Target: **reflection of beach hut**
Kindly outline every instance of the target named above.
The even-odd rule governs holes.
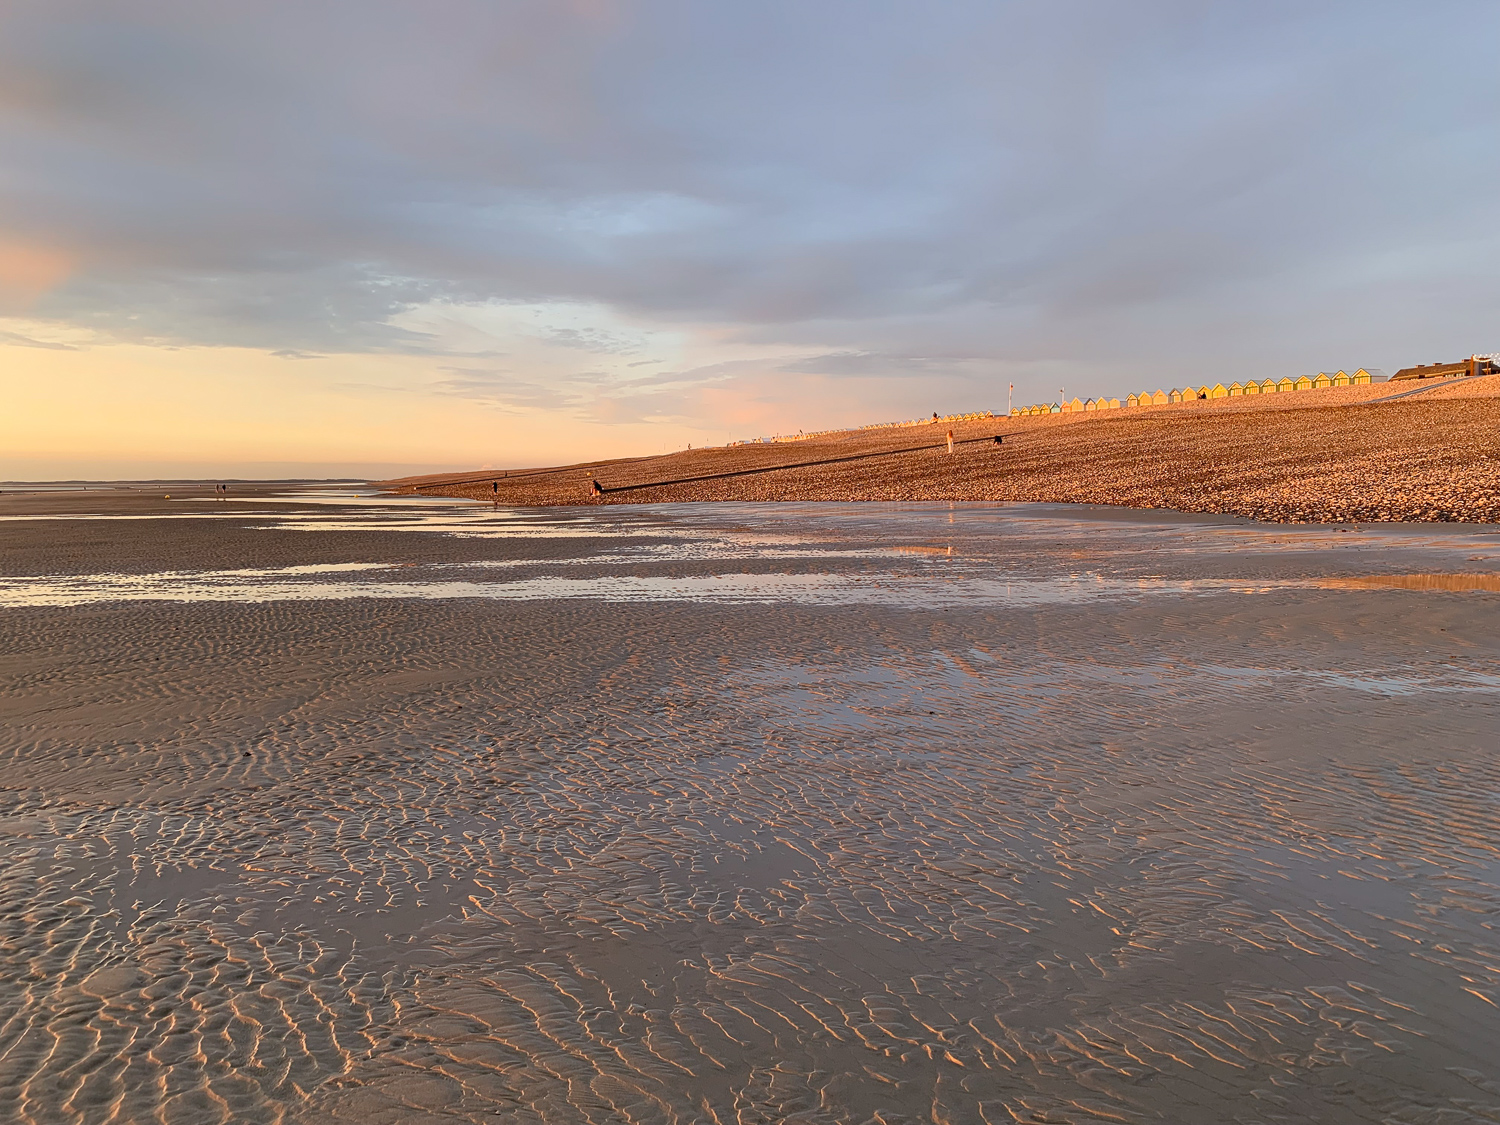
[[[1166,391],[1158,390],[1150,395],[1150,404],[1157,405],[1167,404],[1170,400]]]

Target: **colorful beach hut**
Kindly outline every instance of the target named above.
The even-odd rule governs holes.
[[[1243,384],[1241,390],[1241,395],[1252,395],[1261,393],[1261,385],[1254,380],[1250,380]]]
[[[1312,378],[1311,383],[1311,389],[1324,389],[1333,386],[1333,377],[1331,373],[1321,372]]]
[[[1150,395],[1150,404],[1155,405],[1160,405],[1167,404],[1170,400],[1167,392],[1163,390],[1158,390]]]
[[[1296,379],[1293,384],[1293,390],[1298,391],[1308,390],[1313,388],[1313,379],[1305,375]]]
[[[1332,376],[1332,386],[1346,386],[1351,385],[1351,377],[1341,369]]]
[[[1267,378],[1261,384],[1261,394],[1277,393],[1281,388],[1277,380]]]
[[[1228,397],[1228,388],[1221,383],[1217,383],[1206,392],[1209,399],[1220,399]]]

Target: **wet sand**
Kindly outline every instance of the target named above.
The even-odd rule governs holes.
[[[16,1121],[315,1122],[1479,1122],[1500,1115],[1499,851],[1500,528],[1272,527],[1224,518],[1040,505],[741,505],[542,510],[320,496],[235,502],[104,494],[0,500],[0,1117]]]
[[[506,504],[614,504],[701,501],[1015,501],[1084,503],[1245,516],[1264,521],[1303,523],[1353,521],[1500,522],[1500,375],[1422,386],[1407,382],[1325,389],[1100,412],[971,421],[951,426],[959,445],[951,456],[946,448],[947,423],[843,433],[783,444],[745,445],[550,469],[510,471],[491,492],[492,473],[453,474],[391,482],[393,487],[436,494],[490,498]],[[590,477],[616,492],[590,497]],[[823,464],[752,472],[814,460]]]

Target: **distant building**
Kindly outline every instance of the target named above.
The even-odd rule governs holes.
[[[1437,378],[1441,379],[1500,374],[1500,366],[1493,355],[1484,356],[1476,355],[1465,360],[1452,363],[1435,363],[1428,365],[1419,365],[1399,370],[1390,380],[1397,381]]]

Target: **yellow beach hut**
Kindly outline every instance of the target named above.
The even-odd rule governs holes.
[[[1292,388],[1297,391],[1312,389],[1313,385],[1313,378],[1304,375],[1295,380]]]
[[[1133,408],[1141,404],[1141,397],[1139,394],[1132,392],[1127,397],[1125,406]]]
[[[1312,389],[1322,389],[1333,386],[1333,377],[1331,373],[1321,372],[1312,378],[1311,383]]]
[[[1208,389],[1207,396],[1210,399],[1220,399],[1228,397],[1228,388],[1221,383],[1216,383],[1213,387]]]
[[[1261,393],[1261,385],[1252,379],[1242,385],[1241,392],[1242,395],[1253,395]]]
[[[1282,389],[1277,380],[1269,378],[1261,382],[1261,393],[1265,394],[1276,393]]]
[[[1160,389],[1150,395],[1150,404],[1155,405],[1161,405],[1169,403],[1171,401],[1166,391]]]
[[[1351,385],[1365,385],[1372,383],[1372,376],[1370,372],[1365,369],[1361,368],[1350,376]]]
[[[1344,370],[1340,370],[1332,376],[1332,386],[1346,386],[1351,385],[1351,378]]]
[[[1186,400],[1188,392],[1174,387],[1168,394],[1169,403],[1180,403]]]
[[[1243,384],[1237,381],[1230,384],[1227,390],[1228,397],[1239,397],[1243,392]]]

